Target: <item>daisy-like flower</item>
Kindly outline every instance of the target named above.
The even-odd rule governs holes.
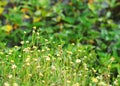
[[[37,46],[33,46],[33,49],[37,49]]]
[[[80,59],[76,59],[76,63],[80,63],[82,61]]]
[[[29,77],[32,77],[32,74],[28,74]]]
[[[79,86],[79,83],[76,83],[72,86]]]
[[[35,30],[31,31],[34,33],[35,33]]]
[[[25,62],[29,62],[30,60],[29,56],[28,58],[26,58]]]
[[[54,72],[56,69],[57,68],[53,65],[52,64],[51,68]]]
[[[14,63],[11,67],[13,69],[15,69],[17,67]]]
[[[92,82],[97,83],[98,81],[98,79],[93,77],[92,80]]]
[[[14,63],[14,60],[11,60],[11,63]]]
[[[36,26],[34,26],[33,29],[36,30]]]
[[[26,66],[30,66],[30,63],[28,62],[27,61]]]
[[[46,59],[46,61],[50,61],[50,57],[47,56]]]
[[[5,82],[3,86],[9,86],[11,85],[7,82]]]
[[[14,86],[18,86],[18,84],[14,82],[13,85]]]
[[[39,76],[42,77],[43,77],[43,75],[40,71]]]
[[[23,45],[24,43],[24,41],[19,42]]]
[[[27,45],[29,42],[30,41],[26,41]]]
[[[38,31],[37,33],[38,37],[40,33]]]
[[[36,63],[38,60],[37,58],[33,58],[33,59]]]
[[[115,59],[116,58],[112,57],[111,56],[110,61],[114,61]]]
[[[25,52],[29,52],[30,51],[30,47],[26,47],[28,48],[24,48],[23,51]]]
[[[26,31],[24,31],[24,34],[26,34]]]
[[[67,80],[67,83],[71,83],[71,81],[69,80]]]
[[[37,65],[36,68],[38,69],[42,66],[39,65]]]
[[[105,82],[101,81],[97,84],[100,86],[107,86],[107,84]]]
[[[71,51],[67,51],[68,54],[72,55],[73,53]]]
[[[112,83],[114,83],[114,85],[118,86],[118,80],[116,80]]]
[[[20,55],[18,55],[18,57],[23,57]]]
[[[8,78],[11,79],[13,77],[10,73],[10,75],[8,75]]]

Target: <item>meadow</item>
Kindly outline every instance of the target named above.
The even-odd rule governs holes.
[[[119,37],[120,35],[120,29],[119,20],[120,16],[118,14],[119,10],[115,15],[114,9],[118,9],[119,3],[114,0],[110,1],[108,0],[104,1],[100,0],[95,1],[93,0],[88,0],[88,2],[80,0],[63,0],[54,2],[49,0],[27,0],[29,1],[21,0],[13,0],[9,1],[5,0],[1,0],[0,3],[0,86],[120,86],[120,55],[119,50],[120,52],[120,41]]]

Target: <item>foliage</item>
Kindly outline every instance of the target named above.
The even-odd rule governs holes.
[[[119,2],[115,2],[118,0],[105,0],[107,1],[99,0],[88,0],[88,3],[83,0],[60,0],[62,1],[56,0],[16,0],[1,0],[0,3],[0,43],[1,59],[1,65],[3,61],[7,67],[4,68],[6,74],[2,71],[0,71],[0,77],[5,79],[1,82],[4,83],[7,79],[4,77],[15,71],[8,72],[7,68],[10,69],[12,63],[7,61],[15,60],[15,64],[18,66],[16,71],[23,70],[22,64],[27,64],[23,61],[30,55],[30,60],[34,59],[33,57],[40,60],[38,63],[43,66],[42,70],[48,67],[48,72],[44,71],[46,77],[39,78],[38,82],[43,79],[43,86],[45,79],[47,83],[44,85],[51,85],[52,81],[50,82],[48,78],[52,78],[53,82],[56,78],[57,80],[61,79],[59,83],[53,83],[56,85],[66,85],[66,81],[68,77],[72,77],[72,69],[69,69],[71,73],[65,71],[68,76],[62,76],[62,79],[60,78],[59,74],[61,74],[58,66],[62,66],[63,70],[67,70],[64,68],[71,68],[74,66],[68,62],[70,61],[75,62],[75,60],[81,61],[85,55],[90,58],[82,62],[87,64],[89,70],[90,68],[91,72],[86,72],[86,77],[90,76],[87,80],[84,76],[80,79],[74,75],[74,78],[67,81],[72,81],[74,82],[69,84],[72,85],[78,80],[81,81],[82,78],[85,82],[81,82],[81,85],[94,85],[92,84],[99,85],[90,81],[92,76],[92,81],[96,80],[103,82],[96,77],[102,77],[103,81],[107,79],[106,84],[115,84],[113,83],[119,81],[119,77],[120,69],[119,71],[120,58],[119,60],[120,54],[120,41],[119,37],[120,35],[119,16],[120,18],[119,11]],[[31,83],[35,83],[38,75],[37,71],[32,73],[36,77],[29,78],[26,72],[33,67],[37,70],[34,66],[35,66],[37,62],[31,61],[32,66],[27,68],[22,74],[16,72],[14,76],[20,78],[22,82],[23,80],[21,79],[28,80],[22,76],[26,75],[29,79],[33,79],[28,82],[28,86]],[[54,67],[58,68],[56,71],[56,75],[52,77],[50,69],[53,59],[59,57],[55,54],[59,53],[58,46],[60,44],[63,52],[61,57],[63,62],[58,60],[57,63],[53,63]],[[79,66],[75,63],[74,65],[75,69],[74,73],[77,73],[78,69],[82,68],[81,71],[84,72],[83,64]],[[12,50],[13,54],[9,56],[10,50],[16,48],[13,46],[19,46],[17,51]],[[45,60],[46,56],[52,59],[47,65]],[[23,52],[24,49],[33,52],[33,55]],[[25,45],[23,45],[19,42],[25,42]],[[49,52],[42,52],[47,49],[47,48]],[[33,49],[33,46],[37,47],[37,49]],[[95,74],[93,73],[94,69],[96,70]],[[80,51],[76,50],[80,47]],[[1,70],[4,67],[0,66]],[[89,57],[90,54],[94,56]],[[20,54],[21,58],[15,58],[20,56]],[[71,52],[67,52],[68,49]],[[11,80],[10,83],[14,83]],[[23,84],[20,81],[19,84]],[[60,83],[63,81],[65,83]],[[85,84],[86,80],[88,82]],[[49,51],[50,47],[51,51]],[[70,55],[70,53],[74,53]],[[79,53],[83,53],[82,55]],[[9,58],[8,60],[7,55]],[[42,54],[42,56],[39,55]],[[14,81],[17,82],[19,81]],[[100,85],[103,86],[105,85]],[[118,85],[119,86],[119,82]]]
[[[47,86],[52,85],[63,86],[70,85],[68,86],[85,85],[83,86],[92,85],[96,85],[100,86],[113,85],[118,86],[120,85],[119,80],[120,82],[120,73],[118,70],[120,69],[119,65],[113,65],[117,60],[109,55],[106,55],[105,59],[103,61],[101,58],[100,62],[96,54],[93,46],[89,45],[81,45],[78,41],[76,44],[72,43],[65,44],[65,41],[57,39],[57,41],[53,40],[50,36],[46,39],[41,33],[41,32],[33,30],[32,38],[31,41],[26,40],[22,41],[21,42],[22,46],[16,46],[12,48],[4,49],[3,48],[0,52],[0,58],[1,56],[0,67],[0,85],[4,85],[5,86],[10,85],[17,86],[13,84],[28,86],[34,85],[36,86],[43,85]]]

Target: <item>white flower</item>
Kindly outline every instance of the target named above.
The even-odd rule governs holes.
[[[98,83],[99,86],[107,86],[107,84],[106,83],[101,81],[101,82]]]
[[[43,77],[43,75],[40,71],[39,76]]]
[[[76,63],[80,63],[82,61],[80,59],[76,59]]]
[[[4,86],[10,86],[10,85],[7,81],[6,83],[5,81]]]
[[[26,43],[29,43],[29,41],[26,41]]]
[[[11,68],[14,69],[17,67],[14,63]]]
[[[111,57],[110,60],[113,61],[116,59],[113,57]]]
[[[24,41],[19,42],[23,45],[24,43]]]
[[[67,83],[71,83],[71,81],[69,80],[67,80]]]
[[[79,83],[76,83],[72,86],[80,86]]]
[[[33,46],[33,49],[37,49],[37,46]]]
[[[13,86],[18,86],[18,84],[17,83],[13,83]]]
[[[72,55],[73,53],[71,51],[67,51],[68,54]]]
[[[28,62],[25,64],[28,66],[30,66],[30,63]]]
[[[56,69],[57,68],[53,65],[52,64],[51,68],[54,72]]]
[[[93,77],[92,80],[92,82],[97,83],[98,81],[98,79]]]
[[[46,57],[46,61],[50,61],[50,57]]]
[[[36,26],[34,26],[33,29],[36,30]]]
[[[26,34],[26,31],[24,31],[24,34]]]
[[[21,55],[18,55],[18,57],[21,57]]]
[[[30,60],[29,56],[28,58],[26,58],[25,62],[29,62]]]
[[[10,75],[8,75],[8,78],[11,79],[13,77],[10,73]]]
[[[37,36],[38,35],[41,33],[37,32]]]

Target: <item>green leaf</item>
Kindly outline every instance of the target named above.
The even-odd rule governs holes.
[[[94,13],[96,13],[94,4],[89,4],[88,2],[88,6],[90,10]]]

